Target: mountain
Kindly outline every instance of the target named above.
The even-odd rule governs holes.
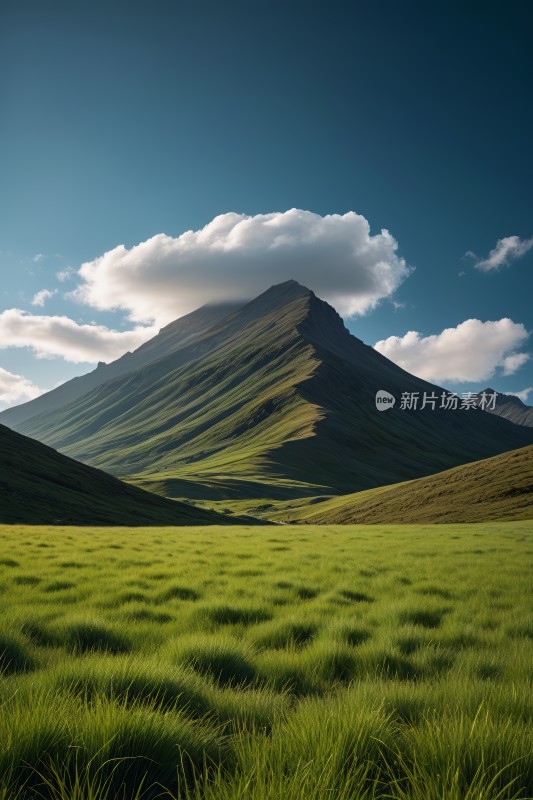
[[[533,520],[533,445],[490,458],[464,465],[416,480],[329,499],[315,504],[273,513],[267,517],[273,520],[315,524],[394,523],[462,523],[511,520]]]
[[[166,326],[154,337],[133,352],[128,352],[110,364],[100,362],[95,370],[70,380],[50,391],[30,401],[0,412],[0,422],[10,427],[16,428],[34,416],[58,409],[108,381],[141,368],[151,362],[170,354],[184,345],[189,341],[211,327],[239,306],[229,304],[206,305],[182,317]]]
[[[478,394],[478,403],[484,393],[487,399],[492,395],[496,394],[496,400],[494,409],[489,408],[489,412],[509,420],[517,424],[533,428],[533,407],[526,405],[517,396],[500,393],[496,393],[492,388],[488,388]]]
[[[415,478],[532,443],[533,432],[475,408],[467,410],[426,409],[409,411],[401,408],[402,392],[441,395],[442,389],[412,376],[349,333],[335,309],[293,280],[273,287],[167,353],[135,370],[100,384],[71,403],[18,424],[19,430],[85,462],[170,497],[221,498],[287,498],[306,495],[346,493]],[[383,388],[398,399],[388,411],[377,411],[375,393]]]
[[[229,518],[182,503],[165,499],[128,485],[98,470],[79,463],[38,442],[31,440],[0,424],[0,524],[39,524],[112,525],[183,525],[228,524]]]

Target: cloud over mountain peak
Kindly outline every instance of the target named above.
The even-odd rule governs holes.
[[[232,212],[219,215],[201,229],[186,231],[176,238],[161,233],[129,249],[120,245],[91,261],[84,263],[79,270],[81,281],[71,296],[78,301],[100,310],[122,309],[132,321],[165,324],[207,302],[252,298],[272,284],[294,278],[333,304],[345,316],[364,314],[393,293],[411,272],[404,259],[397,255],[397,242],[387,230],[371,236],[368,220],[354,212],[322,216],[308,211],[292,209],[287,211],[250,216]]]

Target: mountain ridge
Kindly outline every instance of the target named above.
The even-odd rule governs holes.
[[[100,362],[96,368],[90,372],[72,379],[34,399],[4,410],[0,412],[0,423],[15,428],[35,416],[55,410],[73,401],[108,381],[125,375],[172,352],[177,347],[184,347],[189,339],[200,334],[239,306],[235,304],[225,303],[223,304],[207,304],[161,328],[157,335],[138,347],[135,351],[126,353],[110,363]]]
[[[489,387],[482,392],[478,393],[478,404],[483,394],[487,396],[496,394],[496,400],[494,409],[488,408],[488,412],[507,419],[515,424],[533,428],[533,407],[529,406],[524,403],[515,395],[497,392]]]

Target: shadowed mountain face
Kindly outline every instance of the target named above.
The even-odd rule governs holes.
[[[199,333],[182,340],[173,350],[140,368],[101,384],[90,392],[52,412],[37,415],[16,427],[76,458],[172,497],[263,497],[280,498],[321,493],[342,493],[414,478],[532,443],[533,432],[480,410],[402,410],[399,400],[403,392],[442,394],[441,389],[410,375],[349,333],[335,309],[292,280],[271,289]],[[396,406],[382,413],[376,409],[375,394],[382,388],[396,396]]]
[[[0,524],[37,524],[114,525],[184,525],[227,524],[228,518],[178,502],[167,500],[124,483],[101,471],[79,463],[38,442],[32,440],[0,425]]]
[[[488,409],[491,413],[509,420],[516,424],[528,427],[533,428],[533,407],[524,404],[518,397],[497,392],[496,401],[494,409]],[[488,388],[483,392],[488,397],[495,393],[493,389]],[[481,398],[483,393],[479,393],[478,398]]]

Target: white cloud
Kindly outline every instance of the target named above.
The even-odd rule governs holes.
[[[68,267],[62,270],[61,270],[56,273],[56,277],[60,282],[64,282],[72,278],[76,273],[76,272],[72,267]]]
[[[397,253],[397,242],[386,229],[372,237],[367,220],[354,212],[338,215],[321,216],[307,211],[292,209],[286,212],[249,216],[230,212],[216,217],[201,230],[186,232],[176,238],[159,234],[129,249],[122,245],[81,266],[79,272],[82,282],[70,296],[99,310],[120,309],[127,311],[130,319],[139,322],[155,321],[165,324],[207,302],[253,298],[271,285],[293,278],[333,304],[342,315],[362,314],[370,310],[383,298],[390,297],[411,271]]]
[[[57,290],[53,290],[43,289],[36,293],[31,301],[32,305],[41,307],[44,306],[46,300],[54,296],[57,292]]]
[[[0,411],[13,405],[28,401],[43,393],[44,390],[40,388],[24,377],[10,372],[0,367]]]
[[[0,349],[15,347],[23,347],[30,348],[38,358],[60,357],[75,363],[90,363],[114,360],[127,351],[135,349],[158,332],[155,328],[139,328],[121,332],[113,330],[101,325],[79,324],[65,316],[38,316],[14,308],[0,312]]]
[[[37,263],[42,260],[45,256],[41,253],[37,253],[32,259],[33,262]]]
[[[406,370],[424,379],[435,382],[472,382],[485,380],[493,376],[497,369],[502,368],[505,375],[513,374],[529,357],[526,353],[515,352],[527,339],[529,335],[524,326],[507,318],[496,321],[483,322],[476,319],[466,320],[454,328],[447,328],[438,334],[425,337],[415,331],[410,331],[402,337],[392,336],[375,344],[375,349]]]
[[[519,398],[523,403],[527,404],[528,398],[531,393],[533,393],[533,387],[529,387],[517,392],[509,392],[507,393]]]
[[[533,246],[533,237],[526,239],[521,239],[517,236],[511,236],[502,238],[498,241],[494,249],[490,251],[489,256],[485,259],[477,260],[474,266],[478,269],[485,272],[496,270],[507,265],[511,262],[519,258],[529,251]],[[466,255],[471,256],[477,259],[474,253],[468,251]]]

